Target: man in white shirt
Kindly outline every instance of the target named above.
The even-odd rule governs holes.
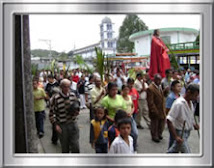
[[[138,103],[139,109],[138,114],[137,112],[136,120],[137,128],[142,129],[143,129],[143,126],[141,124],[142,115],[144,119],[145,120],[148,127],[150,127],[150,124],[149,113],[147,99],[147,95],[146,91],[148,87],[148,84],[147,83],[143,81],[143,77],[141,73],[138,73],[136,77],[137,78],[134,84],[135,89],[138,91],[139,95]]]
[[[167,122],[169,130],[171,133],[174,139],[172,146],[168,149],[168,153],[179,153],[177,152],[186,153],[191,153],[188,143],[188,138],[190,134],[190,132],[194,127],[197,131],[199,129],[199,125],[195,123],[194,116],[194,107],[192,101],[197,99],[197,98],[199,94],[199,85],[195,84],[189,84],[186,90],[186,92],[184,96],[177,99],[176,100],[173,104],[171,109],[167,117]]]
[[[118,129],[120,133],[120,135],[114,139],[113,143],[111,145],[109,152],[111,154],[117,153],[122,154],[134,154],[133,142],[133,138],[130,136],[131,130],[131,119],[129,118],[126,118],[119,120],[118,125]]]
[[[117,71],[115,75],[114,76],[115,80],[114,78],[116,85],[117,83],[119,92],[121,91],[122,87],[122,86],[125,82],[125,80],[123,76],[120,71],[120,69],[117,69]]]

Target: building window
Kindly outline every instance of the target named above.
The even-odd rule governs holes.
[[[104,42],[102,42],[102,48],[104,48]]]
[[[110,32],[107,33],[107,38],[112,38],[112,33]]]
[[[161,37],[164,43],[167,44],[171,44],[171,37],[169,36],[163,36]]]
[[[111,24],[107,24],[107,30],[112,30],[112,25]]]
[[[101,36],[101,40],[105,39],[104,38],[104,35],[102,31]]]
[[[101,25],[100,27],[101,33],[103,30],[103,25]]]
[[[112,48],[113,47],[113,43],[112,42],[108,42],[108,48]]]

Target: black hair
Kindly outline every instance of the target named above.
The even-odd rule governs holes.
[[[134,83],[134,79],[132,78],[128,78],[127,83]]]
[[[188,85],[186,89],[186,92],[189,91],[192,93],[198,92],[199,94],[199,85],[197,84],[192,83]]]
[[[127,87],[128,89],[128,85],[124,84],[122,86],[122,90],[123,90]]]
[[[131,119],[129,118],[124,118],[120,120],[119,120],[117,125],[118,129],[119,129],[122,124],[130,124],[131,127]]]
[[[98,120],[96,116],[96,114],[98,110],[99,109],[103,109],[104,111],[104,115],[103,119],[106,119],[106,117],[108,113],[107,108],[106,110],[103,106],[99,106],[94,108],[95,120],[97,121]]]
[[[146,73],[150,72],[149,71],[149,68],[146,68]]]
[[[172,89],[176,84],[180,83],[179,80],[174,80],[171,84],[171,91]]]
[[[113,87],[118,87],[116,83],[112,82],[109,82],[107,87],[108,89],[109,92]]]
[[[52,74],[49,74],[48,77],[49,79],[53,79],[54,78]]]
[[[114,118],[115,123],[119,123],[117,122],[122,119],[127,117],[128,116],[126,112],[123,110],[117,110],[117,111]]]
[[[166,69],[165,72],[165,74],[169,74],[172,70],[170,69]]]
[[[136,78],[144,76],[142,74],[142,73],[137,73]]]
[[[194,73],[196,73],[196,75],[199,75],[199,70],[196,69],[195,71],[194,69]]]
[[[154,75],[154,79],[162,79],[161,75],[158,73]]]
[[[153,33],[153,35],[157,35],[157,31],[160,29],[155,29]]]
[[[89,82],[94,76],[94,75],[90,75],[89,78]]]

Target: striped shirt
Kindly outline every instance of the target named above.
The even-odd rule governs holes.
[[[69,123],[75,120],[77,116],[73,116],[68,113],[70,113],[69,110],[72,103],[77,99],[74,93],[70,92],[68,96],[67,96],[60,92],[60,93],[55,94],[51,99],[50,102],[50,108],[49,117],[50,121],[52,124],[56,122],[59,123]]]
[[[85,85],[85,94],[89,95],[88,96],[88,102],[91,103],[92,102],[91,99],[90,91],[96,86],[92,83],[87,82]]]

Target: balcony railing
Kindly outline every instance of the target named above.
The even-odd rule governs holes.
[[[170,44],[169,46],[171,50],[186,50],[195,49],[199,49],[199,42],[188,42],[184,43]]]

